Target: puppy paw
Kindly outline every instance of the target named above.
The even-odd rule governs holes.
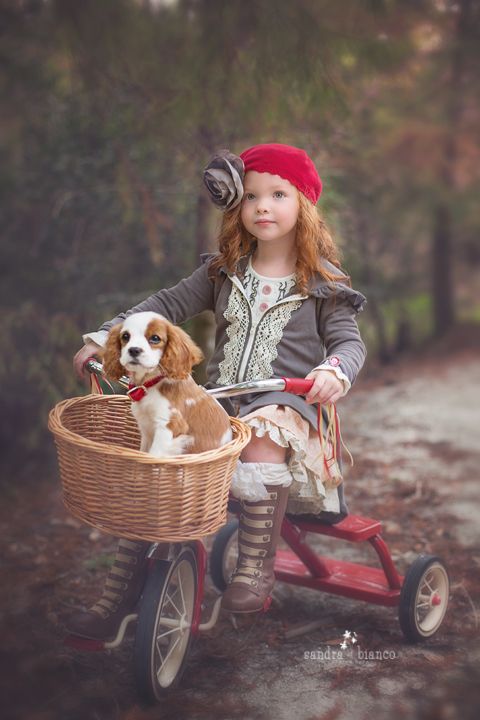
[[[194,441],[192,436],[183,434],[176,437],[169,441],[168,444],[158,443],[154,443],[149,450],[149,454],[159,458],[166,457],[173,457],[189,453]]]
[[[194,443],[194,439],[192,435],[182,434],[173,439],[172,444],[172,448],[176,451],[172,454],[182,455],[180,454],[188,454],[191,450]]]

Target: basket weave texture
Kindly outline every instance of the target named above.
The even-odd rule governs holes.
[[[89,395],[59,402],[49,413],[49,428],[55,437],[65,505],[76,517],[106,533],[133,539],[174,542],[198,538],[214,533],[225,523],[230,482],[241,451],[249,441],[251,432],[248,426],[234,418],[230,418],[234,439],[220,448],[202,453],[159,459],[140,451],[140,434],[130,408],[131,400],[123,395]]]

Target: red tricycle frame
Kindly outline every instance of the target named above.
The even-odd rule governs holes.
[[[281,536],[289,549],[278,549],[274,567],[276,580],[290,584],[387,607],[398,607],[400,626],[407,640],[414,642],[427,639],[437,632],[445,616],[449,593],[449,579],[445,564],[436,556],[420,554],[403,577],[397,571],[382,533],[381,523],[371,518],[350,514],[336,522],[327,521],[318,517],[286,514],[282,524]],[[209,620],[202,623],[201,618],[208,561],[207,549],[201,540],[170,544],[167,557],[164,553],[157,557],[158,543],[152,544],[150,552],[150,569],[137,610],[124,618],[116,637],[107,642],[69,636],[65,642],[78,649],[97,650],[114,648],[122,643],[128,624],[137,622],[134,653],[137,687],[145,698],[154,702],[160,700],[164,690],[177,684],[185,666],[191,638],[212,627],[219,617],[221,596],[215,601]],[[372,546],[379,560],[380,568],[320,555],[309,545],[308,534],[321,535],[357,544],[367,542]],[[228,583],[239,520],[232,519],[215,536],[210,553],[210,573],[214,584],[221,593]],[[283,391],[306,395],[312,384],[311,380],[279,378],[247,382],[207,391],[216,398],[271,391]],[[102,366],[91,358],[86,364],[88,371],[98,376],[102,376]],[[240,512],[240,502],[232,498],[228,507],[234,515]],[[114,387],[101,388],[97,377],[98,390],[108,393],[116,392]],[[129,384],[127,379],[121,379],[121,385]],[[269,609],[270,597],[263,609]]]

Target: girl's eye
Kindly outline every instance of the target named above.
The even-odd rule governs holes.
[[[253,193],[245,193],[245,199],[250,200],[254,199],[254,197],[255,197]]]
[[[275,191],[274,196],[274,197],[279,198],[285,197],[285,193],[282,191]]]
[[[161,338],[157,335],[152,335],[149,339],[150,342],[153,343],[157,344],[157,343],[161,342]]]
[[[128,332],[124,332],[121,336],[121,340],[124,342],[128,342],[128,341],[130,338],[130,334]]]

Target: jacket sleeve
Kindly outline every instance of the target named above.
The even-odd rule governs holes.
[[[214,281],[208,277],[209,262],[204,262],[197,270],[174,286],[168,289],[163,289],[155,293],[142,302],[101,325],[99,332],[109,331],[112,326],[122,321],[132,313],[151,311],[159,313],[174,324],[180,324],[205,310],[214,310]]]
[[[326,357],[322,364],[316,368],[328,369],[334,371],[340,379],[349,381],[345,391],[355,380],[357,375],[364,363],[366,356],[366,348],[359,331],[356,316],[366,302],[364,296],[343,285],[341,292],[334,292],[322,300],[318,320],[318,329],[325,345]]]

